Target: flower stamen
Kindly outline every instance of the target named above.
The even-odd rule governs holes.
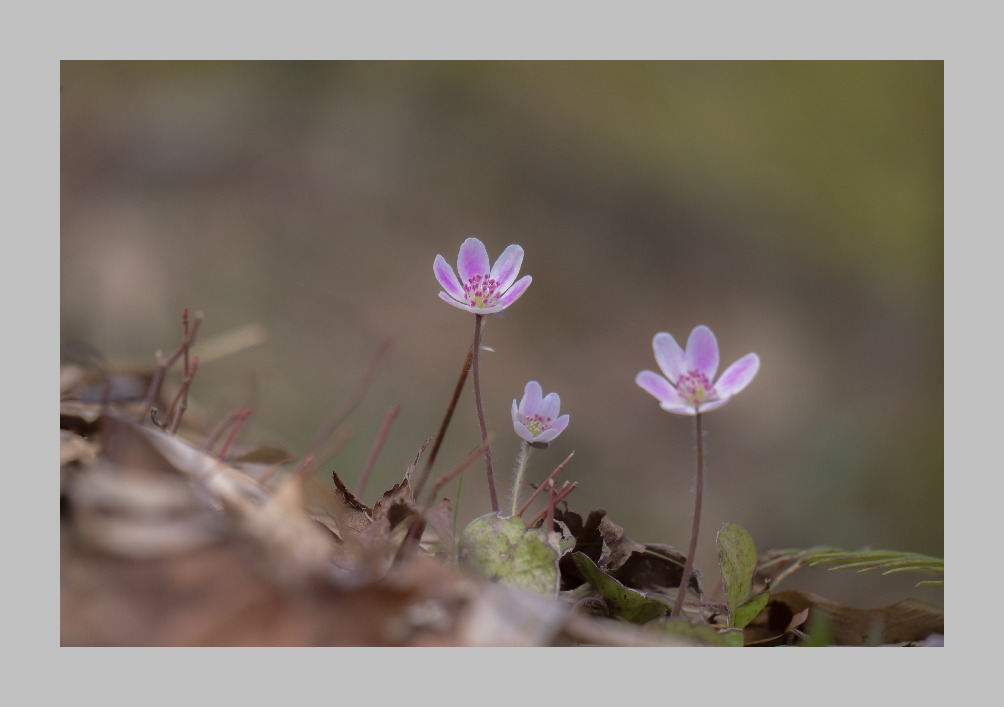
[[[535,414],[526,418],[526,425],[531,434],[534,438],[538,437],[543,432],[551,428],[552,417],[543,417],[538,414]]]
[[[677,390],[681,397],[696,406],[713,400],[718,397],[714,387],[705,373],[697,370],[692,370],[681,375],[676,384]]]
[[[497,302],[500,293],[499,288],[500,283],[489,275],[479,274],[474,274],[463,287],[468,305],[477,308],[486,308],[494,306]]]

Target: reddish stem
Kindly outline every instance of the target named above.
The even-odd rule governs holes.
[[[186,369],[180,389],[171,404],[168,411],[168,418],[173,414],[173,417],[170,430],[171,434],[175,434],[180,424],[181,419],[184,413],[187,409],[188,394],[191,383],[198,368],[199,361],[198,357],[192,357],[190,368],[186,361]]]
[[[187,355],[188,349],[194,341],[203,317],[202,312],[195,312],[193,321],[189,326],[187,316],[187,307],[183,313],[183,340],[179,346],[168,359],[164,360],[161,352],[157,351],[155,355],[157,362],[156,370],[145,397],[140,418],[141,420],[148,415],[160,390],[167,371],[182,354]]]
[[[498,514],[499,508],[491,459],[490,447],[488,443],[488,436],[483,409],[479,375],[479,352],[481,344],[482,320],[484,315],[476,315],[474,341],[472,347],[472,374],[475,397],[476,409],[481,432],[482,445],[484,452],[488,487],[492,511]]]
[[[242,408],[235,417],[233,425],[227,437],[223,443],[217,456],[221,460],[224,458],[230,446],[236,437],[237,434],[249,417],[251,416],[252,412],[249,408]]]
[[[400,409],[400,405],[396,404],[388,411],[374,444],[369,454],[362,472],[357,483],[354,493],[356,497],[361,498],[369,476],[389,432],[390,427],[394,420]]]
[[[671,618],[678,618],[683,607],[685,597],[692,572],[699,531],[702,506],[703,482],[704,466],[702,424],[701,413],[696,413],[695,418],[696,454],[696,478],[695,507],[689,549],[674,607],[671,614]]]
[[[392,340],[388,338],[383,340],[371,360],[367,370],[340,407],[335,410],[329,417],[311,442],[308,453],[315,455],[321,444],[332,435],[348,415],[359,404],[392,344]]]
[[[561,472],[574,454],[573,450],[556,469],[549,474],[541,484],[536,487],[534,491],[519,509],[516,514],[517,517],[521,517],[535,498],[540,494],[544,487],[545,483],[553,479],[556,475]]]
[[[473,349],[468,349],[460,376],[459,376],[453,393],[438,431],[419,478],[415,484],[414,491],[415,497],[419,496],[431,472],[432,467],[444,438],[459,400],[471,366]]]
[[[548,490],[548,501],[547,499],[545,522],[544,527],[547,532],[550,532],[553,528],[554,509],[555,503],[554,483],[552,479],[547,482]]]
[[[561,502],[578,486],[578,482],[573,482],[570,484],[566,481],[554,496],[553,502],[554,506]],[[527,527],[533,527],[538,521],[542,520],[547,512],[547,508],[540,511],[531,521],[527,523]]]
[[[466,458],[455,469],[439,478],[431,491],[422,510],[412,522],[405,538],[398,550],[397,556],[401,557],[407,547],[418,542],[423,526],[423,519],[442,487],[451,480],[459,475],[486,450],[483,444],[475,450]]]
[[[450,472],[442,476],[438,479],[429,495],[426,504],[426,508],[430,505],[438,494],[442,487],[460,474],[472,463],[485,452],[486,448],[484,444],[476,449],[455,468]]]
[[[215,426],[202,444],[202,448],[206,453],[210,453],[212,447],[223,433],[224,430],[232,424],[249,409],[245,407],[241,407],[229,414]]]

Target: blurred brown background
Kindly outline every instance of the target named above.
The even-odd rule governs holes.
[[[269,331],[266,343],[201,367],[192,394],[212,421],[245,403],[256,386],[255,413],[241,441],[304,453],[330,411],[350,392],[383,338],[394,337],[394,349],[350,423],[353,439],[321,468],[354,484],[388,407],[402,405],[364,500],[394,484],[423,441],[436,431],[473,332],[473,317],[440,302],[431,263],[438,252],[453,264],[464,237],[479,236],[493,260],[509,242],[522,244],[533,285],[505,316],[488,323],[481,375],[501,497],[507,496],[517,445],[508,408],[530,378],[559,393],[572,425],[550,448],[531,457],[528,478],[539,481],[574,448],[576,456],[561,477],[581,482],[569,502],[580,513],[602,506],[635,540],[687,546],[692,508],[692,419],[667,414],[632,381],[639,370],[655,367],[650,339],[665,330],[683,343],[695,324],[708,324],[719,338],[723,368],[750,350],[761,355],[761,372],[744,393],[706,418],[709,469],[698,563],[712,582],[717,576],[713,533],[727,520],[749,529],[761,549],[823,544],[943,553],[943,63],[931,62],[338,62],[63,62],[61,68],[61,335],[63,343],[86,342],[110,358],[148,359],[178,342],[182,307],[205,311],[200,341],[255,321]],[[885,578],[812,570],[791,583],[865,607],[912,596],[941,604],[941,589],[914,588],[918,575]],[[470,382],[435,467],[444,474],[479,442]],[[464,478],[461,521],[489,511],[482,465]]]

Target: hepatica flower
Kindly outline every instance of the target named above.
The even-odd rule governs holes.
[[[434,273],[443,290],[439,294],[440,298],[456,307],[478,315],[488,315],[500,312],[517,300],[531,283],[532,278],[528,275],[516,281],[524,253],[520,246],[513,244],[507,247],[492,266],[484,243],[472,237],[465,240],[460,248],[456,273],[442,255],[437,255],[434,264]]]
[[[719,350],[715,336],[708,327],[701,325],[694,328],[688,339],[686,349],[682,349],[670,334],[663,332],[654,335],[653,346],[656,360],[664,376],[646,369],[635,376],[637,384],[660,401],[660,407],[672,413],[690,416],[720,408],[750,383],[759,369],[759,357],[754,353],[749,353],[730,365],[719,378],[715,380],[719,364]]]
[[[529,443],[547,443],[556,438],[569,424],[569,414],[558,416],[560,401],[558,394],[553,392],[543,397],[541,385],[536,381],[531,381],[526,384],[523,397],[518,404],[513,400],[511,413],[515,432],[520,438]]]

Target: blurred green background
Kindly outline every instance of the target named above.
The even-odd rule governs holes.
[[[761,373],[738,398],[706,418],[709,469],[698,563],[712,584],[717,575],[713,534],[727,520],[747,527],[760,549],[820,545],[908,550],[942,556],[944,547],[943,479],[943,63],[934,62],[61,62],[61,341],[84,341],[110,357],[148,359],[177,345],[182,307],[205,311],[200,341],[255,321],[269,332],[264,344],[199,368],[194,400],[214,422],[255,394],[255,413],[241,441],[305,453],[327,415],[353,388],[382,339],[394,337],[394,349],[349,425],[353,439],[320,469],[354,484],[388,408],[402,406],[364,497],[369,502],[392,484],[439,424],[473,331],[473,318],[439,301],[431,263],[438,252],[453,264],[462,239],[475,234],[494,258],[513,241],[527,251],[521,273],[534,275],[530,290],[502,317],[488,323],[481,376],[501,496],[506,497],[518,445],[508,411],[529,378],[560,394],[571,427],[547,450],[533,454],[527,476],[539,481],[573,449],[577,454],[561,478],[581,482],[569,504],[581,513],[600,506],[637,541],[687,546],[692,508],[692,419],[667,414],[632,381],[639,370],[655,367],[650,339],[665,330],[682,343],[696,324],[708,324],[718,336],[724,367],[748,351],[761,355]],[[912,588],[919,576],[884,577],[811,570],[790,583],[865,607],[913,596],[940,604],[941,589]],[[447,472],[477,444],[479,435],[469,383],[435,467]],[[482,465],[465,476],[461,521],[489,511]]]

